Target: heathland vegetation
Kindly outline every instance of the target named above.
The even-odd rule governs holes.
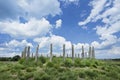
[[[63,60],[63,57],[57,57],[53,56],[52,61],[52,62],[46,57],[41,57],[43,56],[39,57],[38,56],[38,60],[36,63],[35,58],[30,58],[26,60],[27,59],[22,58],[17,61],[1,61],[0,64],[0,80],[119,80],[120,78],[120,61],[106,60],[99,60],[86,58],[86,59],[75,58],[73,61],[72,58],[65,58],[65,60]]]

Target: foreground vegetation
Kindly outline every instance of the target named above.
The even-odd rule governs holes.
[[[21,59],[20,60],[16,62],[6,61],[1,61],[0,64],[0,80],[120,80],[120,61],[107,61],[92,59],[78,59],[77,57],[73,62],[71,58],[66,58],[66,59],[64,62],[62,57],[53,57],[53,58],[52,62],[49,62],[49,58],[41,57],[40,57],[37,63],[35,62],[33,58],[31,58],[27,60]]]

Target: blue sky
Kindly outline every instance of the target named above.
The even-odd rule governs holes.
[[[71,50],[71,44],[74,44],[75,48],[75,53],[80,55],[81,51],[81,46],[83,45],[85,49],[85,52],[89,52],[88,51],[89,46],[94,46],[95,48],[96,58],[120,58],[120,9],[119,11],[120,5],[120,0],[6,0],[0,0],[0,56],[9,56],[20,55],[25,46],[31,46],[31,52],[35,53],[36,46],[39,44],[40,46],[39,54],[43,54],[44,55],[49,54],[49,44],[53,42],[53,48],[54,54],[59,55],[62,53],[62,45],[66,43],[66,53],[70,55],[71,53],[70,48]]]

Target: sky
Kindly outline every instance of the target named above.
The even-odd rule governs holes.
[[[0,57],[11,57],[16,55],[20,55],[26,45],[31,47],[31,53],[35,53],[36,48],[39,43],[39,54],[43,54],[44,55],[49,54],[49,47],[52,42],[53,46],[53,54],[58,55],[62,54],[62,47],[64,43],[66,46],[66,53],[70,55],[71,53],[71,44],[73,44],[75,49],[75,54],[80,54],[82,45],[84,46],[85,50],[85,52],[88,52],[89,46],[94,46],[95,48],[95,57],[98,59],[103,59],[120,58],[120,6],[120,0],[0,0]]]

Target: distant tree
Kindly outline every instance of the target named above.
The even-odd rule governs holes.
[[[14,56],[13,57],[11,60],[12,61],[18,61],[21,57],[18,55]]]

